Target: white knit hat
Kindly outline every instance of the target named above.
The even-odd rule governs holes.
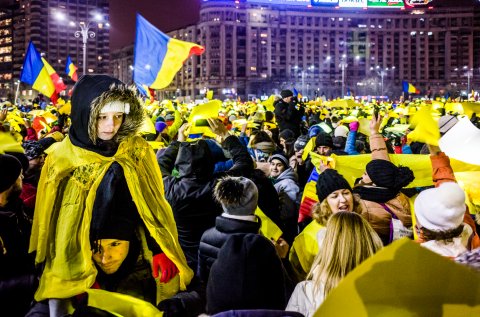
[[[454,229],[462,224],[464,215],[466,209],[465,200],[465,194],[461,187],[456,182],[445,182],[438,187],[425,190],[420,193],[414,202],[415,214],[419,225],[433,231],[444,231]]]
[[[120,101],[115,101],[105,104],[104,106],[101,110],[100,113],[115,112],[121,112],[127,114],[130,112],[130,107],[129,103],[125,103]]]
[[[334,136],[335,137],[344,137],[346,138],[348,134],[349,130],[346,126],[342,125],[339,125],[336,129],[335,127]]]

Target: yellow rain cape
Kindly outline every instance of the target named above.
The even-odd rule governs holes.
[[[97,271],[92,260],[92,253],[89,240],[90,225],[93,206],[97,189],[108,168],[114,161],[119,163],[123,169],[127,184],[140,216],[152,237],[157,241],[163,251],[176,265],[180,272],[180,289],[185,290],[194,274],[188,266],[179,244],[177,231],[171,208],[165,198],[162,176],[153,151],[141,137],[133,137],[121,143],[116,154],[109,158],[73,145],[68,138],[50,147],[41,175],[38,193],[30,245],[30,252],[36,251],[36,263],[46,263],[35,298],[38,301],[50,298],[68,298],[84,292],[91,287],[95,280]]]

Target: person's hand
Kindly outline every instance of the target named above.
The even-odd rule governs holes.
[[[320,163],[319,168],[320,172],[324,172],[325,170],[330,168],[328,164],[328,161],[326,165],[323,161],[324,160],[320,160]]]
[[[189,129],[190,125],[189,123],[185,123],[179,128],[178,133],[177,140],[180,142],[185,142],[186,138],[185,132]]]
[[[255,161],[255,168],[260,170],[267,176],[271,175],[270,174],[270,163],[266,162],[263,162]]]
[[[353,131],[354,132],[358,131],[359,126],[359,122],[358,121],[354,121],[350,123],[349,126],[350,131]]]
[[[377,116],[373,115],[369,125],[371,134],[377,134],[379,133],[379,129],[383,119],[384,118],[380,115]]]
[[[264,126],[264,129],[263,129],[265,133],[267,133],[272,139],[273,137],[273,135],[271,130],[269,130],[267,126]]]
[[[0,112],[0,122],[4,122],[6,118],[8,113],[8,109],[6,107],[4,110],[3,108]]]
[[[222,140],[222,141],[229,136],[229,132],[228,131],[221,121],[218,120],[214,118],[207,118],[207,121],[209,125],[212,132],[219,136]]]
[[[152,273],[154,278],[158,278],[160,271],[161,275],[160,282],[166,283],[172,279],[179,271],[175,264],[164,254],[166,253],[159,253],[161,254],[154,255],[152,259]]]
[[[437,146],[429,144],[427,144],[428,150],[429,148],[429,153],[432,155],[439,155],[437,154],[441,152],[441,150],[439,146]]]
[[[280,238],[276,241],[272,241],[275,247],[276,251],[280,258],[282,258],[282,259],[286,257],[288,253],[289,247],[288,243],[282,238]]]
[[[241,129],[241,133],[245,133],[247,128],[248,123],[246,122],[242,125]]]
[[[31,127],[31,125],[30,121],[26,118],[24,119],[25,125],[25,126],[27,129]]]

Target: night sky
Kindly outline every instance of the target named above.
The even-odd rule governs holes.
[[[164,32],[168,32],[197,22],[199,14],[200,0],[110,0],[110,23],[111,27],[110,40],[110,45],[111,49],[117,49],[133,43],[135,34],[135,17],[137,12],[143,16],[150,22]]]
[[[111,26],[110,41],[110,46],[112,50],[117,49],[127,45],[133,44],[135,31],[135,17],[137,11],[145,17],[145,18],[164,32],[168,32],[189,25],[194,24],[198,21],[200,4],[202,0],[110,0],[110,22]],[[480,2],[477,0],[435,0],[431,3],[435,6],[441,5],[444,6],[461,6]]]

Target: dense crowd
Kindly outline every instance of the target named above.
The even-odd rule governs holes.
[[[48,105],[40,99],[32,105],[4,104],[0,114],[0,215],[0,303],[14,316],[154,316],[163,312],[164,316],[312,316],[349,273],[397,240],[407,239],[477,274],[480,261],[478,227],[480,204],[478,156],[464,162],[442,152],[446,139],[466,124],[478,132],[480,104],[437,100],[356,103],[352,100],[301,101],[289,89],[263,102],[210,101],[197,105],[167,100],[160,102],[141,99],[136,89],[106,75],[85,75],[76,83],[70,100]]]

